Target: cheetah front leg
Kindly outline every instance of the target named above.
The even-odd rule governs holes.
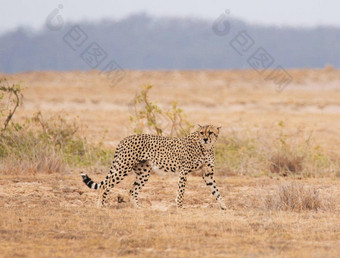
[[[217,187],[216,183],[214,179],[214,168],[210,163],[210,166],[207,166],[203,171],[203,178],[206,183],[206,185],[211,187],[212,195],[215,197],[219,204],[221,209],[226,211],[226,207],[222,197],[221,196]]]

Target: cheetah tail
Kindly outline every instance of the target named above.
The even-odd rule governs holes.
[[[100,182],[101,183],[96,183],[92,180],[91,179],[91,178],[86,175],[88,174],[81,174],[83,181],[89,188],[97,190],[98,189],[104,184],[104,181]]]

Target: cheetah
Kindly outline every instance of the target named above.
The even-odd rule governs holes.
[[[179,172],[178,191],[177,190],[176,204],[179,209],[183,206],[183,198],[188,174],[194,170],[203,169],[202,176],[207,186],[210,186],[212,194],[218,202],[221,209],[225,210],[226,207],[217,187],[214,177],[214,167],[215,160],[214,151],[214,147],[219,134],[220,128],[212,125],[199,126],[198,129],[184,137],[180,138],[145,134],[132,135],[125,138],[120,142],[116,150],[110,171],[104,180],[99,183],[95,183],[86,174],[82,174],[83,181],[89,188],[100,190],[98,203],[98,207],[102,207],[111,188],[120,183],[132,170],[136,175],[136,179],[130,192],[130,196],[135,206],[139,208],[138,196],[139,192],[148,180],[153,166],[166,172]]]

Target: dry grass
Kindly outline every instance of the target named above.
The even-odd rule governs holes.
[[[272,173],[277,173],[283,176],[286,176],[292,173],[296,173],[300,171],[302,171],[303,167],[302,166],[303,158],[302,156],[294,157],[290,158],[286,156],[282,156],[279,154],[275,154],[271,159],[271,165],[270,169]]]
[[[300,212],[306,210],[312,210],[317,211],[321,209],[330,211],[334,211],[335,203],[334,196],[321,197],[320,190],[313,186],[305,186],[299,183],[293,182],[280,184],[274,193],[275,194],[268,195],[265,200],[265,205],[267,209],[280,210],[288,210]]]
[[[92,165],[100,166],[104,163],[106,165],[111,162],[112,156],[114,152],[112,149],[105,148],[100,144],[93,144],[88,142],[84,136],[78,133],[79,128],[76,120],[72,119],[68,119],[67,114],[61,113],[51,116],[47,119],[43,118],[40,112],[32,118],[27,119],[25,123],[11,123],[6,129],[0,132],[0,157],[2,161],[0,168],[0,174],[9,174],[9,175],[45,173],[63,173],[71,168],[79,167],[83,168]]]
[[[42,151],[41,150],[35,155],[34,160],[28,160],[18,159],[14,155],[12,156],[6,157],[0,167],[0,173],[2,174],[21,175],[19,174],[33,175],[37,173],[48,173],[46,174],[55,173],[65,173],[66,167],[61,156],[58,154],[50,150],[46,150]]]
[[[133,112],[133,99],[143,84],[150,84],[154,86],[150,93],[150,99],[164,109],[170,108],[173,101],[177,100],[193,125],[211,123],[222,126],[221,138],[236,149],[227,149],[226,156],[235,158],[223,162],[223,170],[229,174],[246,175],[267,175],[271,173],[283,175],[314,176],[333,176],[340,173],[339,156],[340,107],[339,70],[326,68],[319,70],[289,70],[295,80],[279,95],[275,90],[275,85],[258,75],[253,71],[173,71],[165,72],[144,71],[127,71],[125,78],[117,85],[111,87],[105,77],[98,76],[98,71],[84,72],[34,72],[11,75],[7,76],[10,82],[23,81],[24,91],[24,106],[18,110],[17,118],[22,121],[40,109],[44,115],[58,113],[63,110],[75,117],[80,117],[82,132],[91,143],[103,141],[105,145],[114,148],[123,137],[132,133],[129,117]],[[280,140],[286,141],[288,149],[282,148]],[[280,121],[284,124],[284,128],[278,125]],[[312,143],[307,142],[311,134]],[[251,144],[255,145],[255,151]]]
[[[336,257],[340,250],[340,207],[338,202],[334,209],[306,210],[299,211],[263,209],[262,201],[268,193],[279,186],[279,181],[266,179],[248,179],[243,177],[217,178],[228,207],[228,211],[220,211],[200,177],[189,177],[184,210],[173,208],[177,182],[177,177],[160,177],[153,175],[141,194],[142,210],[133,209],[128,202],[118,203],[117,199],[120,195],[126,200],[133,178],[129,177],[110,194],[107,208],[101,209],[94,208],[97,195],[82,184],[80,176],[62,176],[55,174],[51,177],[42,175],[35,177],[13,177],[7,176],[0,179],[0,200],[1,212],[0,217],[1,239],[0,252],[3,257],[27,256],[31,257],[54,256],[78,257],[94,254],[98,257],[117,256],[156,256],[169,257],[204,256],[209,257],[224,256],[262,256],[271,257],[304,256]],[[314,181],[311,179],[304,184],[317,184],[321,195],[331,194],[331,186],[335,189],[332,193],[335,200],[340,200],[339,181],[333,182],[328,179]],[[97,174],[96,179],[103,178]]]
[[[63,110],[82,121],[81,132],[89,142],[101,142],[113,149],[120,139],[131,132],[129,122],[132,100],[142,84],[152,84],[151,100],[156,100],[161,107],[169,107],[175,99],[187,114],[191,124],[211,123],[222,126],[221,145],[218,157],[219,165],[216,180],[228,206],[227,212],[221,212],[200,177],[189,177],[183,211],[173,208],[177,186],[177,175],[161,177],[154,174],[140,195],[141,210],[133,209],[128,199],[128,191],[134,180],[133,176],[129,177],[110,193],[107,208],[101,209],[95,208],[97,194],[84,186],[79,175],[80,169],[58,169],[58,163],[49,163],[48,155],[37,157],[43,173],[31,173],[25,164],[17,175],[13,168],[22,162],[18,159],[13,166],[8,162],[0,159],[0,169],[5,169],[0,178],[0,257],[44,257],[48,256],[67,257],[91,256],[106,257],[124,256],[155,257],[225,257],[246,256],[275,257],[337,257],[340,252],[340,153],[339,144],[340,118],[339,70],[327,68],[322,70],[290,70],[295,81],[279,95],[275,90],[276,86],[253,71],[197,71],[149,72],[129,71],[119,85],[111,87],[105,77],[99,77],[97,71],[86,72],[36,72],[8,75],[9,81],[24,81],[24,106],[18,110],[17,119],[23,121],[39,110],[46,114],[53,115]],[[86,171],[97,181],[103,179],[108,172],[97,166]],[[279,125],[282,120],[285,127]]]
[[[132,102],[137,92],[143,84],[152,84],[151,100],[155,100],[161,106],[169,107],[174,100],[178,100],[179,105],[187,114],[193,124],[200,123],[211,123],[220,124],[224,130],[230,128],[237,130],[256,127],[265,130],[271,130],[280,121],[284,121],[287,128],[302,129],[312,129],[318,145],[328,150],[337,152],[340,141],[337,136],[340,129],[339,114],[340,107],[339,74],[338,70],[327,72],[323,70],[291,70],[291,75],[302,83],[294,82],[280,94],[275,91],[276,87],[252,71],[196,71],[150,72],[127,71],[125,78],[118,85],[111,87],[105,77],[99,77],[97,71],[87,72],[36,72],[11,75],[6,76],[10,82],[24,81],[22,85],[25,89],[24,107],[18,110],[18,115],[23,119],[38,110],[52,112],[67,111],[79,119],[85,125],[89,125],[84,130],[89,140],[99,141],[103,135],[105,142],[115,144],[120,139],[128,134],[129,118]],[[83,104],[74,99],[83,99]]]

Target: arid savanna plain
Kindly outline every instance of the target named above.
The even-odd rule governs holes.
[[[125,71],[124,78],[113,85],[109,78],[96,71],[56,72],[52,71],[0,74],[2,90],[1,107],[0,176],[0,257],[118,257],[233,257],[237,256],[266,257],[339,257],[340,250],[340,71],[330,66],[322,69],[305,69],[287,70],[294,80],[280,92],[276,83],[252,70],[153,71]],[[109,171],[115,149],[121,139],[136,132],[154,133],[154,125],[144,117],[147,112],[155,114],[156,124],[166,136],[173,126],[181,133],[180,126],[191,131],[199,125],[211,124],[222,127],[215,149],[216,161],[215,179],[228,210],[221,210],[203,181],[201,172],[197,171],[189,175],[182,209],[175,208],[178,174],[152,172],[150,179],[139,195],[141,209],[135,209],[129,199],[129,191],[136,177],[132,173],[109,193],[106,208],[96,208],[98,192],[87,188],[79,176],[84,171],[96,181],[102,181]],[[16,105],[15,91],[5,91],[15,84],[21,100],[7,126],[5,120]],[[154,108],[148,111],[145,102],[135,100],[143,91]]]

